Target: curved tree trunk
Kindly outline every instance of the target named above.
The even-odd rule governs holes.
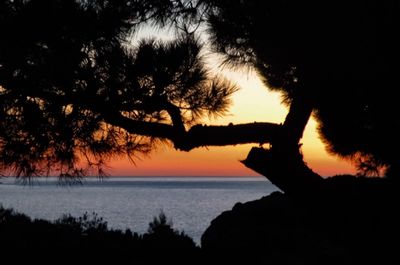
[[[312,112],[313,104],[308,95],[296,95],[291,102],[290,108],[283,125],[267,123],[230,124],[226,126],[210,126],[196,125],[186,130],[179,118],[179,111],[171,106],[167,106],[174,124],[140,121],[124,116],[122,112],[114,110],[112,106],[99,103],[94,99],[71,98],[59,97],[42,93],[38,95],[34,94],[31,96],[57,101],[61,104],[72,104],[77,102],[82,106],[97,112],[101,115],[105,122],[111,125],[123,128],[130,133],[170,140],[178,150],[187,151],[203,146],[220,146],[253,143],[271,143],[271,149],[253,148],[243,163],[248,167],[263,175],[284,192],[289,194],[298,194],[306,192],[310,194],[321,191],[322,178],[314,172],[304,163],[299,143]]]
[[[295,97],[292,102],[281,131],[271,142],[271,149],[257,148],[252,148],[246,160],[242,161],[246,166],[263,175],[271,181],[275,185],[287,194],[297,195],[310,194],[320,191],[323,184],[323,180],[318,174],[314,172],[304,163],[300,148],[301,144],[299,143],[312,112],[312,103],[305,97]]]

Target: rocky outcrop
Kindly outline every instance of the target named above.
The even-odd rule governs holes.
[[[378,179],[361,179],[348,176],[342,176],[325,180],[330,191],[323,196],[311,198],[307,196],[302,197],[293,197],[277,192],[255,201],[235,205],[232,210],[224,212],[213,221],[202,237],[202,248],[206,251],[211,251],[217,249],[259,249],[267,264],[400,264],[397,256],[399,252],[397,243],[400,235],[400,219],[397,212],[397,193],[386,180]],[[231,251],[233,256],[243,254],[243,251]]]

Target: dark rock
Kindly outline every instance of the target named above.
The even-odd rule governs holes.
[[[205,252],[220,249],[226,249],[259,250],[267,264],[400,264],[398,242],[400,234],[400,219],[397,212],[398,205],[397,192],[388,180],[357,178],[346,176],[340,176],[326,180],[327,190],[315,195],[294,198],[279,192],[275,192],[258,200],[245,203],[237,203],[232,210],[225,212],[212,221],[210,226],[202,236],[202,247]],[[232,255],[239,257],[244,251],[232,251]]]

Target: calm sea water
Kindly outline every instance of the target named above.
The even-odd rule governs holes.
[[[142,233],[147,230],[149,222],[162,211],[172,220],[174,228],[184,231],[199,243],[201,236],[212,220],[222,212],[231,209],[236,202],[244,202],[257,199],[269,194],[276,189],[270,182],[262,178],[169,178],[109,178],[102,181],[95,179],[86,179],[83,185],[67,186],[60,186],[58,182],[53,179],[37,181],[32,185],[22,185],[17,183],[12,179],[0,179],[0,203],[5,207],[11,207],[34,218],[43,218],[49,220],[54,220],[68,213],[78,217],[86,212],[90,213],[95,212],[105,220],[111,228],[124,229],[128,228],[136,232]]]

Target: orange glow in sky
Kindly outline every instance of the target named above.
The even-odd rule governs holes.
[[[189,152],[181,152],[167,146],[161,146],[148,157],[136,161],[136,166],[127,160],[115,160],[110,163],[111,168],[108,173],[117,176],[260,176],[246,167],[239,161],[245,159],[253,144],[221,147],[198,148]],[[221,118],[210,120],[205,120],[204,123],[213,124],[219,124],[256,122],[270,122],[283,123],[288,109],[281,103],[280,94],[269,92],[259,79],[254,73],[245,73],[227,70],[220,72],[230,80],[236,82],[240,89],[232,98],[233,102],[229,114]],[[354,166],[336,157],[327,154],[316,130],[317,125],[314,120],[310,120],[308,124],[302,140],[303,145],[302,149],[305,160],[312,169],[323,176],[331,176],[336,174],[355,173]]]

